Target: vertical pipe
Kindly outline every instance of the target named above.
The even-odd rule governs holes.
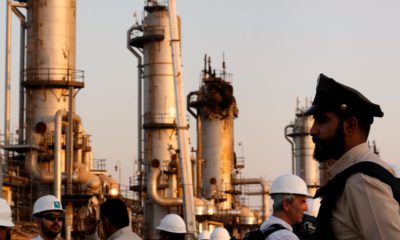
[[[202,182],[202,169],[203,165],[202,152],[202,120],[200,115],[198,115],[197,118],[197,163],[197,197],[202,197],[202,187],[203,189]]]
[[[196,170],[192,171],[195,175],[194,181],[196,186],[195,187],[195,193],[198,198],[202,198],[202,168],[203,164],[202,153],[202,120],[199,114],[198,113],[198,108],[196,109],[197,113],[191,110],[190,105],[192,96],[197,95],[197,99],[198,98],[199,92],[198,91],[194,92],[190,92],[187,97],[187,111],[196,119],[197,147],[196,161],[197,159],[196,166]]]
[[[23,22],[21,22],[20,33],[20,73],[19,77],[20,81],[19,88],[19,127],[18,138],[19,144],[23,144],[24,128],[24,119],[25,103],[24,88],[22,84],[24,80],[25,60],[25,54],[26,24]]]
[[[138,73],[138,100],[137,111],[138,117],[137,130],[138,136],[137,143],[138,141],[137,151],[138,161],[138,165],[140,176],[140,184],[141,190],[139,194],[139,198],[141,203],[141,206],[143,206],[143,200],[144,180],[143,167],[142,144],[142,92],[142,59],[140,55],[137,56],[138,60],[138,67],[137,65]]]
[[[138,135],[137,144],[137,150],[138,166],[140,174],[140,182],[141,190],[139,193],[139,198],[141,202],[141,206],[143,206],[143,199],[142,195],[144,188],[143,175],[143,171],[142,166],[143,168],[142,146],[142,91],[142,58],[140,54],[135,50],[131,48],[129,43],[130,41],[132,31],[136,29],[137,27],[138,26],[134,26],[127,30],[127,47],[136,57],[138,61],[137,70],[138,68],[138,98],[137,113],[138,117],[137,130]]]
[[[139,198],[141,202],[141,206],[143,206],[143,200],[144,180],[143,167],[142,144],[142,114],[143,116],[142,109],[142,60],[141,56],[137,53],[138,63],[138,67],[137,65],[138,73],[138,103],[137,107],[138,121],[137,125],[138,139],[137,138],[138,143],[137,150],[138,162],[138,166],[140,174],[140,184],[141,190],[139,194]]]
[[[194,203],[193,188],[190,164],[190,156],[187,125],[185,113],[185,109],[183,97],[183,87],[181,63],[180,48],[180,37],[178,32],[178,28],[176,10],[175,0],[168,0],[169,25],[171,34],[171,49],[173,66],[173,70],[176,105],[177,106],[176,113],[176,117],[178,137],[178,144],[180,152],[181,182],[183,186],[184,204],[184,213],[188,235],[193,235],[196,231],[195,220]]]
[[[67,240],[72,239],[71,236],[72,231],[73,217],[73,204],[70,202],[68,202],[66,206],[66,217],[65,234],[65,239]]]
[[[7,14],[6,27],[6,52],[5,75],[5,100],[4,131],[4,146],[8,146],[10,142],[10,104],[11,98],[10,100],[11,88],[11,24],[12,20],[11,7],[12,1],[8,0],[6,4],[7,4],[7,9],[6,16]],[[1,187],[3,182],[3,167],[5,167],[8,161],[9,155],[9,151],[4,149],[4,166],[1,162],[1,168],[0,175]],[[0,191],[0,198],[2,195],[2,191]]]
[[[119,180],[118,187],[118,192],[121,196],[121,162],[120,160],[116,160],[115,166],[116,166],[117,169],[118,167],[118,182]]]
[[[73,87],[69,87],[69,103],[68,118],[67,139],[67,148],[66,152],[67,166],[67,192],[68,194],[72,194],[72,184],[73,164]]]
[[[198,196],[197,195],[197,189],[198,191],[197,182],[197,169],[196,171],[197,166],[196,157],[192,155],[191,158],[191,167],[192,175],[193,189],[194,195]]]
[[[55,137],[54,150],[54,194],[61,202],[61,184],[62,180],[61,171],[61,154],[62,146],[61,148],[62,136],[62,118],[68,114],[64,110],[60,110],[56,112],[55,121],[55,134],[54,139]]]
[[[268,220],[266,219],[270,216],[269,207],[269,193],[267,193],[263,192],[262,195],[262,204],[263,214],[262,219],[263,221]]]
[[[66,155],[67,179],[67,194],[72,195],[73,193],[72,189],[73,161],[73,112],[74,108],[73,103],[73,99],[74,95],[72,85],[69,88],[68,120],[67,137]],[[67,209],[67,218],[65,230],[65,239],[68,240],[72,239],[71,237],[73,218],[73,206],[71,202],[68,202]],[[70,71],[70,69],[67,70]],[[67,79],[70,80],[70,78]]]

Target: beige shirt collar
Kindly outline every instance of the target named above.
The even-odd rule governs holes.
[[[363,156],[364,156],[371,151],[370,150],[367,143],[363,143],[354,147],[349,150],[338,159],[328,170],[328,175],[329,179],[331,179],[336,176],[336,175],[352,165],[363,160]]]

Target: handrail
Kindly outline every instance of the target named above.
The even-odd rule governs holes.
[[[24,73],[25,81],[60,81],[71,81],[84,82],[84,71],[82,70],[73,69],[69,68],[27,68]]]

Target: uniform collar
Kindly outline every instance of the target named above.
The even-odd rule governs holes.
[[[330,180],[345,169],[358,162],[362,160],[362,156],[363,156],[370,151],[370,150],[367,143],[362,143],[360,144],[355,146],[349,150],[338,159],[328,170],[328,176]]]

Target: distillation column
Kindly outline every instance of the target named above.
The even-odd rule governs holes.
[[[25,87],[26,99],[25,122],[26,129],[24,141],[26,145],[20,145],[20,149],[25,147],[25,169],[28,175],[33,181],[35,188],[35,198],[45,194],[53,194],[64,201],[66,210],[66,216],[65,239],[71,239],[73,215],[73,204],[77,195],[90,195],[99,193],[101,180],[89,171],[91,167],[93,158],[88,134],[84,131],[80,117],[75,114],[75,97],[77,90],[84,87],[84,72],[76,69],[76,0],[49,0],[45,1],[27,0],[27,35],[25,81],[21,84]]]
[[[88,135],[84,131],[80,117],[74,113],[75,97],[77,90],[84,87],[83,71],[76,70],[75,65],[76,48],[75,44],[76,20],[76,0],[49,0],[45,1],[25,0],[18,4],[8,0],[8,5],[21,21],[21,43],[20,64],[21,68],[19,136],[18,143],[5,144],[4,149],[8,151],[13,151],[10,161],[12,169],[17,175],[18,181],[7,179],[13,190],[12,198],[15,203],[14,208],[18,213],[16,221],[31,221],[31,204],[39,197],[45,194],[52,194],[63,200],[67,209],[66,234],[66,239],[70,238],[69,234],[72,228],[73,207],[70,200],[78,195],[87,194],[91,196],[99,192],[101,180],[90,171],[93,159]],[[26,17],[17,7],[26,8]],[[75,192],[74,188],[79,188],[80,192]]]
[[[129,41],[130,46],[137,48],[143,53],[143,113],[144,145],[145,184],[148,194],[144,201],[144,235],[146,239],[157,239],[157,235],[154,228],[159,225],[161,219],[170,212],[178,211],[178,208],[182,207],[183,202],[182,197],[182,190],[179,186],[179,161],[177,153],[176,108],[173,69],[173,64],[171,56],[169,17],[167,5],[153,1],[147,1],[145,8],[146,14],[144,18],[143,25],[134,27],[131,38]]]
[[[75,58],[76,54],[75,32],[76,22],[76,0],[57,0],[41,1],[29,0],[27,10],[28,26],[27,30],[26,65],[26,75],[23,85],[26,89],[26,133],[25,140],[31,149],[26,152],[26,170],[36,183],[36,197],[47,194],[53,194],[61,199],[61,192],[62,172],[67,172],[67,194],[72,195],[73,142],[72,137],[72,115],[74,111],[74,102],[75,88],[83,88],[83,72],[78,72],[75,68],[76,62]],[[66,206],[66,239],[71,239],[73,207],[69,202]],[[67,119],[68,124],[67,143],[66,150],[62,150],[61,143],[62,121]],[[54,183],[54,190],[52,187],[51,183]]]
[[[303,116],[304,110],[297,107],[296,118],[293,124],[289,125],[284,129],[286,130],[285,135],[286,139],[292,144],[293,166],[294,173],[303,179],[306,183],[310,194],[314,195],[316,190],[320,185],[320,177],[319,164],[313,157],[314,148],[314,144],[310,135],[309,132],[313,123],[313,119],[312,116]],[[292,141],[287,137],[290,137],[294,140]]]
[[[47,148],[53,144],[55,129],[55,121],[56,113],[60,110],[66,113],[70,111],[74,112],[74,102],[75,88],[83,88],[83,72],[75,69],[76,59],[75,61],[76,51],[75,37],[76,17],[76,4],[75,0],[68,0],[36,1],[32,0],[27,2],[28,32],[27,45],[26,78],[23,85],[26,89],[26,141],[34,150],[27,153],[27,161],[28,171],[32,171],[32,175],[38,180],[49,183],[53,181],[51,177],[47,178],[41,173],[37,173],[36,162],[40,163],[40,169],[53,169],[53,155],[39,154],[39,149]],[[65,166],[65,151],[61,151],[62,166]],[[45,189],[41,187],[42,193],[38,194],[50,193],[50,189]],[[67,114],[62,117],[65,119]]]
[[[84,85],[84,73],[76,68],[76,0],[49,0],[45,1],[29,0],[23,0],[20,5],[8,0],[8,5],[21,21],[21,45],[20,62],[21,68],[20,103],[20,126],[18,143],[7,144],[3,149],[15,152],[9,157],[14,177],[7,179],[13,190],[14,209],[17,213],[16,222],[31,221],[32,205],[37,198],[46,194],[52,194],[62,200],[66,210],[65,233],[65,239],[71,239],[73,229],[78,232],[83,230],[82,224],[76,224],[74,229],[72,224],[83,220],[83,208],[85,208],[89,198],[100,195],[105,196],[119,193],[111,190],[117,189],[116,182],[104,174],[95,175],[91,170],[93,157],[90,144],[89,136],[84,130],[81,118],[75,112],[75,96]],[[15,7],[26,7],[26,16],[22,13]],[[28,34],[25,40],[25,30]]]
[[[233,188],[232,178],[235,164],[234,155],[234,118],[238,116],[238,111],[235,99],[233,95],[233,88],[230,82],[231,75],[225,72],[225,70],[217,72],[211,69],[210,59],[208,59],[208,67],[205,57],[205,67],[203,71],[202,84],[199,91],[194,93],[197,95],[197,101],[190,101],[190,106],[197,108],[197,119],[200,123],[200,128],[198,133],[201,137],[198,144],[198,150],[201,154],[198,168],[202,169],[201,174],[202,196],[208,199],[214,199],[218,210],[228,210],[232,208],[233,197],[231,193]]]

